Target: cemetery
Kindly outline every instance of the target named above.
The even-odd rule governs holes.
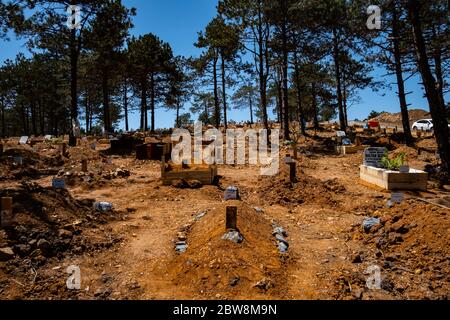
[[[217,306],[244,306],[244,314],[222,314],[231,319],[267,319],[262,306],[278,308],[277,318],[289,318],[283,304],[290,305],[295,314],[306,313],[302,305],[289,303],[305,300],[449,300],[450,292],[450,121],[448,0],[431,1],[257,0],[115,1],[99,0],[1,0],[0,5],[0,301],[9,301],[14,316],[27,309],[37,316],[39,306],[60,317],[76,308],[65,308],[61,314],[45,303],[22,309],[15,301],[102,301],[96,306],[119,317],[131,317],[132,311],[152,318],[221,318]],[[144,301],[142,313],[131,303],[105,305],[103,300]],[[343,302],[344,315],[366,316]],[[328,310],[336,315],[339,308],[313,308],[314,316]],[[403,316],[409,306],[401,305],[396,311]]]
[[[450,200],[446,195],[446,186],[440,186],[429,166],[436,160],[432,140],[422,137],[415,149],[402,144],[394,134],[364,133],[351,130],[345,135],[325,127],[322,131],[281,147],[279,172],[274,176],[260,176],[260,165],[249,164],[247,159],[245,165],[173,163],[168,152],[173,147],[169,135],[155,142],[152,138],[90,137],[79,139],[76,146],[71,147],[65,138],[16,137],[2,140],[0,167],[1,227],[0,234],[0,284],[13,277],[15,285],[0,285],[2,297],[102,299],[142,298],[223,299],[229,298],[288,299],[302,298],[321,299],[357,299],[360,294],[369,299],[386,299],[402,297],[437,298],[445,296],[448,270],[443,250],[446,246]],[[384,265],[386,289],[375,291],[366,290],[361,274],[372,264]],[[90,273],[82,291],[71,291],[65,287],[66,267],[78,263],[83,273]],[[359,148],[353,152],[336,153],[331,146],[340,147],[344,139]],[[415,280],[418,276],[433,284],[433,291],[425,292]],[[143,141],[149,156],[138,157]],[[156,152],[160,160],[150,157]],[[27,273],[31,265],[36,272]],[[316,285],[326,289],[315,291]]]

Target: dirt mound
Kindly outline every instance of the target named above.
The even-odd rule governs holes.
[[[11,247],[16,255],[22,257],[30,256],[38,265],[47,263],[43,257],[49,258],[53,257],[62,258],[66,252],[80,253],[86,250],[95,250],[99,247],[99,243],[91,243],[83,231],[116,218],[118,217],[114,212],[106,213],[101,213],[94,211],[93,206],[94,200],[87,200],[79,201],[75,199],[65,190],[54,190],[50,188],[44,188],[32,183],[24,183],[18,188],[0,190],[0,197],[13,197],[13,204],[14,226],[3,231],[0,237],[0,247]],[[105,234],[104,245],[112,245],[112,241]]]
[[[228,201],[207,214],[191,226],[187,232],[187,249],[185,253],[181,253],[168,265],[169,273],[176,285],[184,285],[205,296],[213,298],[222,297],[239,298],[239,293],[252,291],[256,299],[281,298],[285,290],[285,266],[286,254],[281,255],[278,251],[275,238],[272,234],[273,230],[272,224],[252,208],[239,201]],[[221,238],[225,233],[225,214],[226,206],[238,206],[238,229],[244,239],[242,243],[237,243]]]
[[[259,194],[262,201],[271,205],[277,204],[288,205],[298,205],[306,203],[318,203],[330,206],[336,206],[338,202],[336,198],[337,194],[345,192],[345,187],[341,185],[335,180],[322,181],[304,173],[301,168],[301,164],[297,164],[297,180],[295,184],[290,183],[289,170],[285,164],[281,164],[280,173],[275,177],[264,177],[259,188]]]
[[[427,204],[414,199],[409,199],[401,204],[375,211],[372,216],[380,219],[380,223],[365,231],[360,226],[356,227],[352,234],[353,241],[362,241],[364,250],[358,253],[356,259],[353,257],[354,262],[366,265],[375,265],[381,268],[381,290],[377,294],[379,298],[424,299],[447,299],[450,291],[449,240],[450,223],[448,217],[450,210]],[[348,272],[340,275],[337,282],[340,292],[339,298],[345,298],[352,295],[351,285],[354,292],[357,287],[364,288],[365,278],[361,273]],[[366,290],[364,295],[369,298],[378,298],[371,295],[375,292]]]
[[[86,189],[91,189],[105,186],[115,179],[126,178],[131,175],[130,171],[122,167],[109,163],[106,161],[98,161],[88,162],[88,171],[84,172],[81,169],[81,162],[73,165],[68,164],[57,173],[57,177],[65,178],[67,185],[72,186],[80,186]]]
[[[57,173],[57,168],[63,166],[64,161],[60,155],[45,156],[24,147],[16,147],[5,150],[3,156],[0,160],[0,181],[4,180],[28,178],[36,178],[42,175],[49,175]],[[17,163],[20,156],[22,164]]]
[[[368,120],[373,120],[381,122],[394,123],[398,123],[402,121],[402,117],[401,112],[397,113],[391,113],[385,112],[374,118]],[[429,118],[430,116],[429,112],[425,110],[419,109],[412,109],[414,110],[409,110],[409,119],[411,123],[416,121],[420,119]]]

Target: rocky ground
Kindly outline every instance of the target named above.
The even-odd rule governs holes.
[[[52,143],[42,143],[35,146],[17,146],[17,141],[4,142],[6,149],[0,165],[0,196],[13,196],[16,226],[0,230],[0,299],[447,299],[450,291],[449,278],[449,186],[430,179],[428,192],[405,192],[403,203],[387,206],[392,194],[359,182],[359,166],[362,162],[362,154],[339,156],[334,153],[333,132],[310,132],[311,136],[300,141],[296,183],[289,182],[288,168],[282,160],[280,175],[273,177],[261,177],[257,166],[219,166],[220,179],[217,186],[162,186],[160,180],[160,163],[156,161],[136,161],[133,156],[109,155],[108,145],[98,145],[95,151],[88,145],[71,148],[63,155]],[[365,136],[362,143],[388,147],[392,154],[406,152],[410,166],[432,172],[437,165],[433,139],[420,139],[415,147],[406,147],[396,138]],[[238,243],[223,239],[226,205],[236,205],[238,209],[238,226],[242,241]],[[81,274],[81,290],[69,290],[66,284],[69,266],[79,266]],[[231,185],[238,186],[241,200],[223,203],[224,190]],[[56,176],[67,178],[67,190],[53,190],[51,180]],[[368,289],[367,282],[374,270],[380,270],[380,287]],[[105,213],[93,208],[96,200],[113,203],[113,209]],[[13,156],[23,156],[23,165],[13,164]],[[374,218],[375,224],[362,227],[367,218]],[[81,161],[87,159],[88,171],[82,172]],[[283,240],[288,250],[280,250]],[[281,153],[293,153],[287,147]]]

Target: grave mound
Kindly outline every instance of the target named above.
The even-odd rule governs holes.
[[[277,248],[275,238],[272,234],[273,230],[272,223],[252,208],[239,201],[227,201],[211,211],[195,222],[187,232],[187,249],[184,253],[178,254],[170,264],[170,274],[175,284],[189,288],[205,297],[217,298],[219,294],[222,297],[239,298],[240,293],[254,292],[254,297],[263,299],[269,295],[273,298],[282,297],[285,292],[286,279],[285,275],[288,255],[280,255]],[[244,240],[240,244],[222,238],[226,232],[225,223],[226,206],[237,206],[237,227]]]
[[[116,219],[117,213],[113,212],[105,213],[95,212],[93,208],[93,200],[75,200],[67,190],[55,190],[51,188],[44,188],[34,183],[24,183],[19,187],[0,190],[0,197],[12,197],[13,201],[12,211],[13,217],[13,225],[0,231],[0,248],[11,247],[17,257],[30,257],[34,263],[39,265],[49,262],[48,258],[60,258],[69,253],[80,254],[85,251],[93,252],[100,248],[109,247],[115,243],[113,238],[108,236],[106,231],[95,231],[95,237],[91,237],[90,229],[103,224],[110,220]],[[25,260],[17,259],[17,265],[23,264]]]
[[[301,166],[297,163],[297,169],[296,182],[294,185],[290,182],[289,167],[282,163],[279,174],[273,178],[273,176],[263,177],[259,189],[259,194],[262,201],[271,205],[278,204],[287,205],[291,204],[293,205],[313,203],[317,203],[329,206],[338,206],[337,194],[345,192],[345,187],[334,180],[322,181],[302,172]]]

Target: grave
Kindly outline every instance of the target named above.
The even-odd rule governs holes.
[[[382,188],[388,190],[417,190],[426,191],[427,187],[428,173],[419,170],[409,169],[409,172],[403,172],[384,169],[381,164],[381,160],[385,153],[385,148],[377,148],[372,147],[366,149],[364,153],[364,164],[360,166],[360,179],[368,183]]]
[[[128,135],[121,135],[116,138],[111,139],[106,143],[110,143],[111,147],[110,151],[111,151],[112,154],[130,154],[136,149],[137,145],[139,145],[143,143],[144,139],[140,138],[136,138],[132,136]],[[98,143],[103,144],[103,142],[106,142],[106,139],[102,139],[98,141]]]
[[[159,143],[152,142],[143,144],[136,146],[136,160],[160,160],[164,156],[168,161],[171,157],[172,145],[168,143]]]
[[[0,219],[2,228],[5,228],[12,227],[13,223],[13,217],[12,206],[13,202],[11,197],[2,197],[1,200],[1,210]]]
[[[366,149],[366,148],[370,146],[367,145],[345,145],[341,146],[337,146],[336,149],[338,154],[342,155],[355,154]]]
[[[365,165],[360,166],[360,178],[364,181],[387,190],[415,190],[426,191],[427,187],[428,173],[418,170],[412,169],[407,173],[401,173],[397,171],[388,170]]]
[[[196,180],[205,185],[211,185],[215,183],[217,175],[217,166],[213,165],[207,165],[203,164],[197,165],[192,164],[185,168],[181,165],[177,165],[171,164],[165,162],[165,158],[163,156],[161,163],[161,178],[163,185],[171,185],[174,180],[184,180],[188,181],[192,180]]]

